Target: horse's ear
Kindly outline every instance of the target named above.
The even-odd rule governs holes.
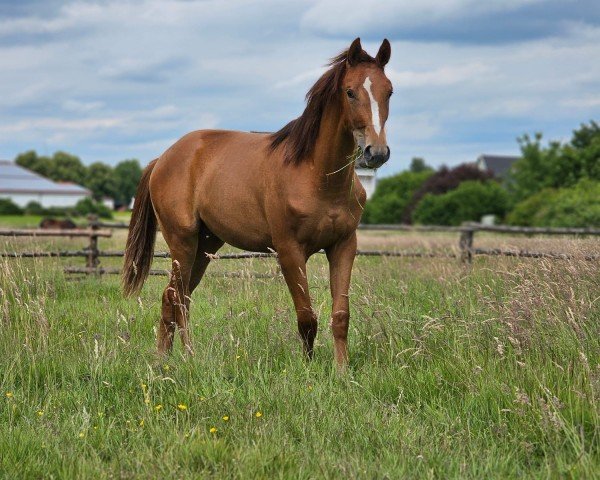
[[[348,50],[347,57],[347,61],[350,66],[354,66],[360,63],[362,51],[362,47],[361,45],[360,38],[357,37],[350,46]]]
[[[376,56],[376,61],[378,65],[382,68],[388,63],[391,55],[391,47],[390,42],[386,39],[384,39]]]

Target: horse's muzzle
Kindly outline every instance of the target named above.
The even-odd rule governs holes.
[[[373,147],[369,145],[365,149],[362,157],[358,165],[363,168],[367,168],[374,169],[378,168],[389,160],[390,156],[390,150],[389,146]]]

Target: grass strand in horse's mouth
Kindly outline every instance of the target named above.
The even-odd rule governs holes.
[[[336,170],[332,172],[325,174],[328,175],[332,175],[340,172],[359,160],[359,159],[363,158],[364,153],[361,147],[359,146],[358,145],[351,155],[348,156],[349,162],[343,165],[343,166]]]

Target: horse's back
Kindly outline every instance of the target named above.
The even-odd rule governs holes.
[[[244,248],[263,250],[270,246],[269,230],[264,210],[266,159],[269,155],[268,136],[264,134],[222,130],[198,130],[185,135],[162,154],[152,172],[150,187],[153,204],[161,224],[169,223],[175,228],[192,231],[197,228],[199,219],[214,233],[228,243]]]

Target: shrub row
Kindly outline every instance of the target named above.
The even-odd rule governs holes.
[[[600,227],[600,183],[584,178],[571,188],[562,188],[556,189],[548,188],[540,191],[517,204],[506,217],[506,222],[515,225],[561,227]]]
[[[104,205],[95,201],[90,198],[85,198],[81,200],[73,207],[53,207],[45,208],[40,203],[33,201],[30,202],[23,208],[17,205],[11,200],[7,198],[0,198],[0,215],[31,215],[75,217],[84,216],[90,214],[95,214],[102,218],[112,218],[112,211]]]

